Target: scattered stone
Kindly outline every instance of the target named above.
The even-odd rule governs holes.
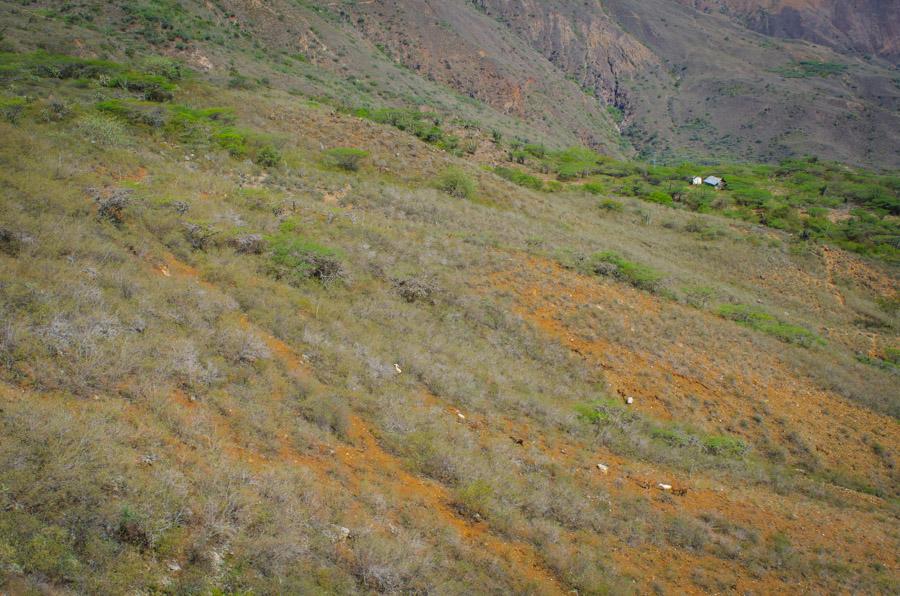
[[[456,413],[459,419],[461,420],[465,420],[467,418],[458,410],[456,410]]]
[[[626,400],[626,404],[630,405],[633,404],[634,400],[634,398],[630,396],[627,396],[625,402]]]
[[[394,368],[397,374],[401,374],[402,372],[402,370],[398,363],[394,363]]]
[[[609,468],[607,465],[598,462],[597,467],[600,472],[604,474],[608,474]]]
[[[215,550],[210,550],[208,554],[210,562],[213,568],[218,572],[224,564],[224,558],[220,553]]]
[[[331,524],[324,531],[325,535],[333,542],[335,543],[343,541],[350,537],[351,531],[347,528],[342,526]]]
[[[661,483],[657,484],[658,488],[664,491],[668,491],[672,490],[672,485],[663,483]]]
[[[155,455],[151,454],[145,454],[145,455],[141,457],[141,463],[145,464],[146,465],[153,465],[158,458]]]
[[[167,566],[170,571],[173,572],[177,572],[181,570],[181,568],[180,564],[176,561],[172,560],[172,561],[167,562]]]

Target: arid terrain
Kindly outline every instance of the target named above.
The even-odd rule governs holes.
[[[896,593],[900,587],[900,293],[900,191],[896,67],[891,16],[875,1],[848,24],[834,3],[649,1],[293,2],[142,0],[138,2],[0,2],[0,594],[507,594]]]

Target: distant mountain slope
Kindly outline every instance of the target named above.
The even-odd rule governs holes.
[[[500,134],[554,147],[585,144],[615,157],[639,156],[658,161],[778,160],[804,154],[866,166],[895,167],[900,163],[900,75],[892,61],[897,40],[895,2],[866,1],[851,12],[830,0],[780,2],[739,0],[588,0],[381,0],[365,2],[140,0],[135,2],[79,2],[33,2],[21,11],[49,16],[62,32],[35,37],[11,49],[26,50],[42,45],[53,51],[98,56],[91,41],[103,40],[103,54],[114,58],[135,42],[147,52],[180,57],[212,79],[260,82],[352,108],[394,106],[440,112]],[[824,44],[781,39],[777,36],[799,37]]]
[[[586,84],[584,77],[574,81],[570,72],[562,70],[552,54],[530,44],[531,40],[507,29],[475,8],[483,8],[482,4],[459,1],[434,1],[384,0],[379,2],[353,3],[345,7],[352,15],[351,21],[365,36],[410,69],[428,79],[440,82],[463,94],[479,100],[506,114],[514,115],[534,124],[538,131],[554,126],[562,126],[576,134],[582,142],[595,147],[616,151],[618,133],[604,103],[615,101],[615,92],[607,85]],[[574,47],[573,19],[568,15],[554,22],[557,28],[568,28],[568,34],[560,51],[567,52]],[[641,46],[628,39],[629,54],[639,63],[653,57],[645,50],[642,56],[635,55]],[[605,101],[599,101],[591,94],[599,89]],[[534,26],[542,26],[548,19],[533,19]]]
[[[594,6],[557,0],[475,0],[476,6],[506,24],[518,35],[529,42],[559,68],[575,79],[584,87],[592,90],[608,104],[622,108],[627,104],[626,90],[620,82],[622,77],[661,66],[660,60],[648,48],[626,33],[603,11]]]
[[[855,52],[882,57],[896,63],[900,60],[900,3],[896,0],[856,0],[851,2],[844,0],[678,0],[684,4],[706,11],[717,10],[737,17],[750,28],[764,34],[784,38],[803,39],[844,51]]]
[[[750,159],[775,160],[796,154],[810,153],[843,161],[886,166],[898,165],[900,88],[896,85],[896,72],[887,62],[871,61],[804,43],[778,42],[747,28],[760,29],[751,19],[750,3],[718,3],[669,0],[582,2],[515,0],[479,0],[474,3],[528,41],[567,74],[594,91],[608,103],[625,109],[625,132],[647,158],[671,160],[687,157],[702,159]],[[847,46],[835,35],[822,40],[837,49]],[[856,15],[853,27],[863,27],[862,16]]]
[[[660,77],[653,73],[641,73],[628,83],[636,100],[633,133],[634,142],[650,157],[692,152],[726,158],[776,160],[795,154],[808,153],[842,161],[884,166],[897,166],[900,143],[900,90],[895,81],[897,72],[881,61],[865,61],[821,47],[799,42],[779,42],[746,29],[730,17],[688,9],[670,0],[610,0],[604,4],[623,28],[653,50],[669,66],[668,76]]]

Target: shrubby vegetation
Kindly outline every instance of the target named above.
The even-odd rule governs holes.
[[[657,291],[663,279],[663,274],[647,266],[627,260],[615,252],[607,251],[592,255],[586,264],[587,268],[595,274],[609,276],[622,280],[639,289],[650,291]]]
[[[827,77],[841,74],[847,71],[848,66],[842,63],[805,60],[793,62],[774,71],[787,78],[796,78]]]
[[[471,199],[475,197],[476,189],[476,184],[464,171],[458,168],[452,167],[445,170],[438,178],[436,182],[437,188],[453,197],[460,199]]]
[[[499,167],[494,169],[495,173],[503,178],[523,187],[539,191],[544,189],[544,184],[543,180],[535,176],[514,168]]]
[[[278,122],[244,122],[232,111],[252,95],[241,90],[214,88],[218,107],[202,107],[209,91],[157,102],[137,88],[107,87],[103,75],[76,85],[19,71],[12,75],[24,102],[15,118],[0,123],[6,143],[0,147],[3,220],[0,230],[0,390],[0,580],[73,592],[323,593],[465,591],[474,585],[488,592],[536,593],[545,584],[586,593],[625,592],[632,580],[619,578],[597,536],[616,548],[716,557],[736,567],[812,582],[828,591],[874,591],[870,566],[848,567],[842,555],[727,520],[717,512],[694,514],[654,486],[668,475],[731,487],[735,500],[805,491],[790,511],[861,515],[856,497],[791,471],[805,444],[794,438],[788,455],[754,448],[781,432],[756,397],[760,420],[706,421],[700,430],[622,406],[601,367],[526,320],[532,305],[518,309],[517,289],[495,281],[497,271],[557,283],[541,254],[561,250],[586,255],[575,266],[652,292],[686,278],[653,259],[653,251],[669,250],[699,277],[727,272],[728,263],[693,256],[697,241],[711,226],[681,218],[647,251],[638,240],[648,235],[650,217],[675,210],[605,196],[675,197],[675,179],[648,165],[613,162],[580,149],[561,152],[534,143],[521,143],[525,176],[571,178],[570,190],[594,184],[598,197],[575,192],[535,198],[486,173],[439,156],[425,166],[398,147],[370,147],[375,167],[356,170],[351,209],[322,203],[321,190],[343,188],[347,177],[321,159],[315,108],[306,106],[291,135],[277,136]],[[669,311],[653,333],[634,332],[642,315],[623,306],[607,317],[585,297],[568,294],[535,306],[570,306],[586,325],[575,327],[668,365],[660,341],[679,336],[684,311]],[[163,32],[189,22],[176,3],[135,3],[134,24]],[[787,326],[752,310],[724,315],[769,332]],[[694,334],[715,342],[734,325],[708,315]],[[694,279],[685,295],[699,304],[726,299]],[[758,255],[735,243],[744,261],[756,265],[786,254],[763,247]],[[728,209],[726,192],[697,197],[698,211]],[[609,452],[622,462],[603,478],[595,475],[598,454]],[[164,62],[141,66],[149,76],[184,77]],[[649,462],[660,471],[645,488],[631,475]],[[688,396],[660,394],[658,403],[706,405]],[[885,197],[860,193],[863,211],[874,213]],[[873,491],[893,495],[887,476],[872,473]],[[259,102],[295,107],[294,97],[274,94]],[[862,377],[860,394],[874,394],[878,383]],[[869,450],[890,462],[889,448],[876,443]],[[592,282],[592,287],[615,295],[622,287]],[[862,366],[833,359],[844,375]],[[433,186],[456,197],[482,200],[456,201],[422,186]],[[672,371],[694,378],[688,360]],[[737,179],[735,193],[750,193],[752,185]],[[204,149],[204,159],[184,160],[195,149]],[[851,485],[855,478],[835,476],[828,481]],[[828,472],[810,456],[809,470]]]
[[[28,54],[20,54],[0,52],[0,81],[7,82],[21,80],[25,77],[36,77],[53,79],[72,80],[81,85],[90,82],[107,88],[119,88],[141,93],[145,99],[153,101],[166,101],[172,99],[175,86],[174,81],[181,77],[180,72],[169,69],[160,69],[158,62],[147,65],[153,72],[134,70],[114,62],[79,58],[38,51]]]
[[[617,161],[583,148],[572,148],[562,151],[544,151],[540,156],[521,150],[513,160],[539,171],[555,174],[558,180],[570,183],[591,194],[629,196],[675,208],[682,208],[701,213],[717,213],[727,217],[760,224],[794,234],[799,239],[814,239],[833,243],[845,249],[894,262],[900,260],[900,226],[896,218],[900,213],[900,179],[894,174],[876,174],[810,158],[787,160],[776,166],[728,164],[710,167],[687,163],[676,166],[663,166]],[[689,182],[693,176],[706,175],[710,171],[724,177],[728,187],[720,192],[707,186],[694,187]],[[516,170],[504,176],[523,186],[530,186],[527,172]]]
[[[772,335],[785,342],[798,344],[807,347],[819,344],[824,344],[823,340],[806,328],[787,323],[768,313],[758,308],[745,305],[724,304],[720,306],[717,311],[719,315],[756,330]]]
[[[368,156],[368,152],[362,149],[347,147],[337,147],[326,151],[323,155],[323,159],[326,165],[351,172],[358,170],[363,160]]]

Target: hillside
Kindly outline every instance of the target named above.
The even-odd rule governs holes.
[[[868,0],[851,4],[836,0],[683,0],[683,4],[708,12],[717,11],[734,16],[751,29],[767,35],[792,39],[802,39],[834,48],[840,51],[885,58],[896,64],[900,56],[900,15],[896,1]]]
[[[900,587],[898,451],[900,447],[900,177],[884,147],[868,161],[851,139],[823,140],[821,155],[800,157],[735,146],[739,161],[675,132],[659,148],[641,137],[657,109],[648,88],[671,94],[673,110],[709,81],[669,79],[659,46],[701,63],[713,54],[663,35],[621,2],[594,3],[435,2],[416,12],[405,2],[144,2],[0,3],[0,594],[721,593],[896,593]],[[730,15],[675,11],[676,2],[651,2],[661,17],[738,27]],[[849,85],[860,74],[799,78],[770,74],[787,85]],[[723,189],[691,183],[711,174],[725,177]],[[889,67],[872,62],[873,82]],[[512,18],[527,3],[531,21]],[[528,70],[535,81],[512,91]],[[803,45],[825,58],[834,50]],[[797,151],[813,137],[795,135]]]

